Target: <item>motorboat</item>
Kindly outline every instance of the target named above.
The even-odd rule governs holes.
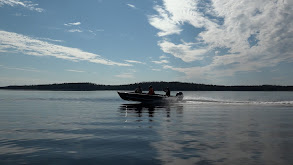
[[[158,94],[150,95],[146,93],[142,93],[128,92],[117,92],[119,95],[123,100],[132,101],[136,101],[144,103],[162,102],[175,102],[182,101],[183,99],[183,93],[181,92],[179,92],[175,95],[177,96],[169,96]]]

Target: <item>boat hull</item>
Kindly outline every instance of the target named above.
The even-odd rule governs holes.
[[[174,102],[181,101],[183,99],[183,95],[181,96],[168,96],[170,97],[163,95],[157,95],[159,94],[153,95],[149,95],[144,93],[140,94],[141,93],[127,92],[117,92],[122,99],[124,100],[131,101],[146,102],[150,103],[151,102]]]

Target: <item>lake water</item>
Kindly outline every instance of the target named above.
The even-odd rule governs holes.
[[[185,96],[183,102],[164,105],[143,105],[133,102],[128,102],[121,99],[115,91],[70,92],[56,91],[18,91],[0,90],[0,164],[52,164],[56,165],[71,164],[167,164],[230,165],[241,164],[246,165],[255,164],[274,165],[278,164],[287,165],[293,165],[293,92],[183,92]]]

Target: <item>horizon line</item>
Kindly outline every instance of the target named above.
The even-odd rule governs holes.
[[[141,81],[143,82],[138,82],[126,84],[118,84],[114,85],[106,84],[101,84],[89,82],[69,82],[57,83],[39,84],[21,85],[14,85],[0,86],[0,88],[22,86],[34,86],[49,85],[53,85],[70,84],[92,84],[96,85],[113,86],[119,86],[132,85],[136,84],[151,83],[181,83],[201,85],[218,86],[223,86],[227,87],[232,86],[275,86],[288,87],[292,87],[293,85],[274,85],[270,84],[254,85],[222,85],[208,84],[200,83],[190,82],[172,81]]]

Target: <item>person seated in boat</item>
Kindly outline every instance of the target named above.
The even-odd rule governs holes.
[[[166,94],[165,95],[169,97],[170,95],[170,90],[168,86],[165,90],[164,88],[164,92],[166,92]]]
[[[135,89],[135,93],[140,93],[141,95],[142,91],[141,86],[137,86],[139,87]]]
[[[154,95],[155,94],[154,90],[152,86],[149,86],[149,90],[148,94],[150,95]]]

